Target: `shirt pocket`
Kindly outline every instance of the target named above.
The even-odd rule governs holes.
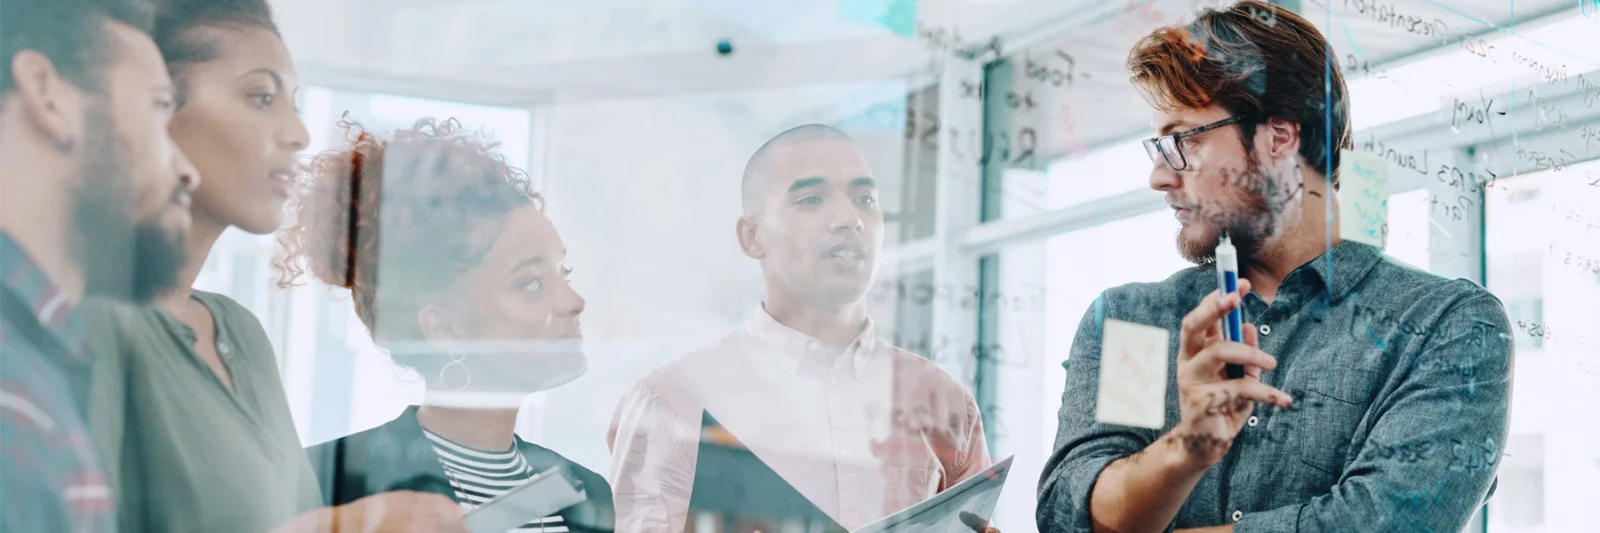
[[[1318,365],[1291,382],[1287,390],[1295,399],[1295,406],[1280,412],[1274,431],[1287,435],[1285,454],[1294,457],[1298,464],[1291,465],[1290,479],[1294,479],[1296,487],[1311,490],[1316,494],[1326,493],[1341,475],[1352,451],[1349,445],[1365,421],[1381,381],[1381,372],[1361,367]]]

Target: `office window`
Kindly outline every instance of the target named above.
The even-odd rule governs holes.
[[[1065,373],[1061,363],[1067,359],[1079,322],[1095,298],[1106,289],[1128,283],[1160,281],[1191,264],[1178,255],[1174,239],[1180,226],[1170,210],[1162,209],[1051,237],[1042,241],[1014,246],[1000,252],[1001,294],[1016,294],[1015,304],[999,306],[997,344],[1006,352],[997,369],[991,418],[995,419],[993,456],[1016,455],[1011,476],[1032,489],[1053,449]],[[1013,485],[1002,494],[997,516],[999,528],[1033,530],[1037,503],[1034,490],[1019,490]]]
[[[1500,488],[1490,501],[1489,530],[1494,532],[1577,531],[1594,528],[1592,496],[1600,491],[1600,437],[1586,421],[1594,419],[1595,406],[1600,404],[1600,374],[1592,364],[1600,354],[1600,280],[1595,276],[1596,264],[1587,261],[1600,253],[1600,190],[1575,177],[1600,169],[1600,163],[1590,162],[1558,171],[1542,171],[1503,181],[1506,189],[1492,189],[1487,193],[1486,247],[1489,289],[1506,304],[1516,343],[1510,438],[1500,468]]]

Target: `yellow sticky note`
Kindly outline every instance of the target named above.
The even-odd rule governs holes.
[[[1340,201],[1340,236],[1346,240],[1360,242],[1382,248],[1386,246],[1389,219],[1387,202],[1390,192],[1387,161],[1381,158],[1348,150],[1341,150],[1340,172],[1341,186],[1338,194]]]
[[[1162,328],[1106,318],[1103,332],[1096,414],[1098,422],[1154,429],[1162,429],[1165,417],[1165,394],[1167,390],[1169,332]]]

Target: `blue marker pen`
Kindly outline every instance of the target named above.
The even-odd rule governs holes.
[[[1219,285],[1224,296],[1238,291],[1238,274],[1237,251],[1224,231],[1215,253]],[[1242,301],[1240,306],[1233,309],[1221,321],[1220,328],[1226,340],[1234,342],[1243,342]],[[1226,377],[1230,379],[1245,377],[1243,366],[1236,364],[1227,364],[1225,368]]]

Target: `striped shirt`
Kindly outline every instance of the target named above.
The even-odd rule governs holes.
[[[471,510],[526,482],[538,473],[519,451],[520,439],[515,437],[517,441],[507,450],[495,452],[484,451],[461,445],[424,429],[424,433],[432,444],[455,491],[455,498],[466,509]],[[511,531],[515,533],[563,533],[569,531],[560,515],[551,515],[531,522]]]

